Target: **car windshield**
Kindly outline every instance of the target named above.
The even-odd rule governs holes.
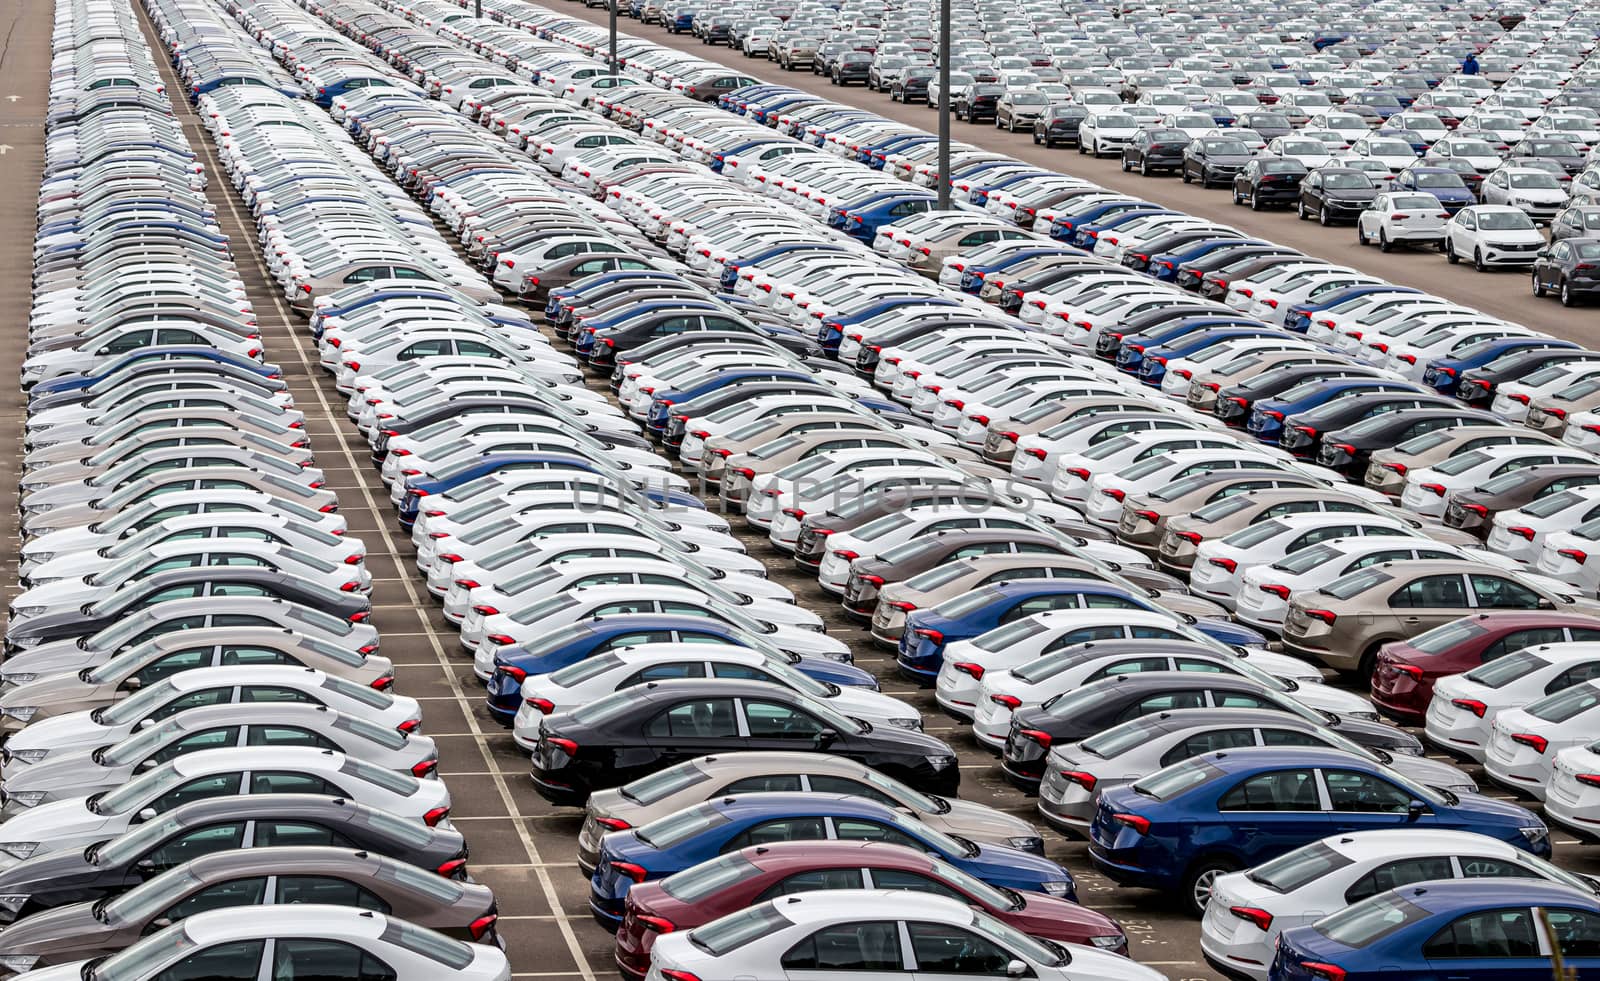
[[[1132,788],[1134,792],[1159,801],[1164,801],[1223,775],[1224,771],[1210,763],[1198,758],[1193,758],[1165,768],[1133,784]]]
[[[187,865],[172,869],[140,885],[109,902],[103,911],[108,922],[143,923],[150,921],[158,914],[168,909],[205,882],[193,874]]]
[[[91,807],[95,813],[107,815],[120,815],[153,800],[184,781],[186,777],[178,771],[174,763],[168,763],[135,778],[95,800]]]
[[[185,933],[185,923],[179,922],[167,927],[159,932],[125,948],[120,952],[93,965],[92,973],[84,975],[92,981],[134,981],[155,976],[159,967],[185,953],[197,949],[201,944]]]
[[[1351,864],[1352,860],[1322,842],[1314,842],[1256,867],[1245,874],[1250,881],[1280,894],[1287,894]]]
[[[1486,230],[1534,230],[1535,226],[1529,216],[1522,211],[1484,211],[1477,214],[1479,228]],[[1559,186],[1552,177],[1548,186]]]
[[[1133,117],[1120,113],[1102,113],[1095,117],[1096,126],[1102,129],[1122,129],[1135,128],[1137,124]]]
[[[1368,568],[1344,576],[1323,587],[1320,592],[1340,600],[1346,600],[1393,580],[1392,575],[1377,568]]]
[[[1312,929],[1334,942],[1350,948],[1360,949],[1430,915],[1428,911],[1406,901],[1393,893],[1383,893],[1334,913],[1312,924]]]
[[[1541,173],[1515,173],[1508,175],[1511,186],[1518,189],[1534,189],[1557,190],[1561,189],[1561,183],[1557,178],[1549,174]]]
[[[103,725],[110,727],[129,725],[149,714],[172,698],[176,691],[170,679],[137,691],[129,697],[105,709],[98,720]]]
[[[1207,139],[1202,141],[1205,152],[1212,155],[1223,156],[1250,156],[1250,151],[1244,144],[1236,140],[1226,139]]]
[[[184,729],[179,716],[174,716],[157,725],[139,731],[107,749],[100,756],[100,762],[109,767],[121,767],[135,764],[147,758]]]
[[[1329,173],[1324,178],[1324,186],[1333,189],[1360,189],[1373,187],[1371,179],[1360,173]]]

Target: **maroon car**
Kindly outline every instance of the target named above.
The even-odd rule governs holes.
[[[1403,723],[1419,723],[1425,718],[1437,678],[1469,671],[1487,662],[1529,646],[1568,641],[1600,641],[1600,619],[1583,615],[1541,611],[1527,612],[1484,613],[1459,619],[1405,641],[1391,642],[1380,649],[1371,682],[1371,698],[1380,712]]]
[[[716,858],[662,880],[636,884],[627,892],[624,920],[616,935],[615,959],[622,976],[640,980],[648,972],[652,942],[657,934],[693,928],[780,895],[825,889],[900,888],[944,895],[983,910],[1026,934],[1060,942],[1088,945],[1127,956],[1127,937],[1115,920],[1069,901],[1037,893],[1020,893],[991,886],[936,858],[908,847],[878,842],[838,841],[806,841],[754,846]]]

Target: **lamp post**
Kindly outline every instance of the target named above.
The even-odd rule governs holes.
[[[951,132],[950,111],[951,11],[951,0],[940,0],[939,55],[938,76],[940,88],[937,167],[938,171],[937,206],[940,211],[947,211],[951,209],[949,172]]]
[[[482,12],[482,0],[474,0],[474,7],[475,17],[481,19],[483,15]]]
[[[617,24],[619,0],[610,0],[609,6],[609,53],[608,66],[611,74],[618,74],[618,64],[617,47],[618,31]]]

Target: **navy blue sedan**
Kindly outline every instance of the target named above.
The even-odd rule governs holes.
[[[1097,869],[1120,884],[1174,892],[1196,916],[1203,912],[1216,876],[1255,865],[1332,834],[1397,827],[1472,831],[1499,839],[1546,858],[1552,849],[1544,821],[1521,806],[1476,794],[1458,794],[1423,786],[1376,762],[1332,749],[1306,748],[1232,749],[1200,756],[1159,771],[1135,783],[1103,791],[1090,827],[1090,857]]]

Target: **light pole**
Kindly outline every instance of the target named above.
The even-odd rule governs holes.
[[[951,211],[949,168],[950,163],[951,121],[950,110],[951,12],[951,0],[940,0],[939,55],[938,76],[940,88],[937,168],[938,172],[937,206],[940,211]]]
[[[474,0],[474,4],[475,18],[481,19],[483,15],[482,12],[482,0]]]
[[[618,15],[618,4],[621,0],[610,0],[609,6],[609,58],[608,63],[610,73],[614,75],[619,73],[618,68],[617,43],[618,35],[617,21]]]

